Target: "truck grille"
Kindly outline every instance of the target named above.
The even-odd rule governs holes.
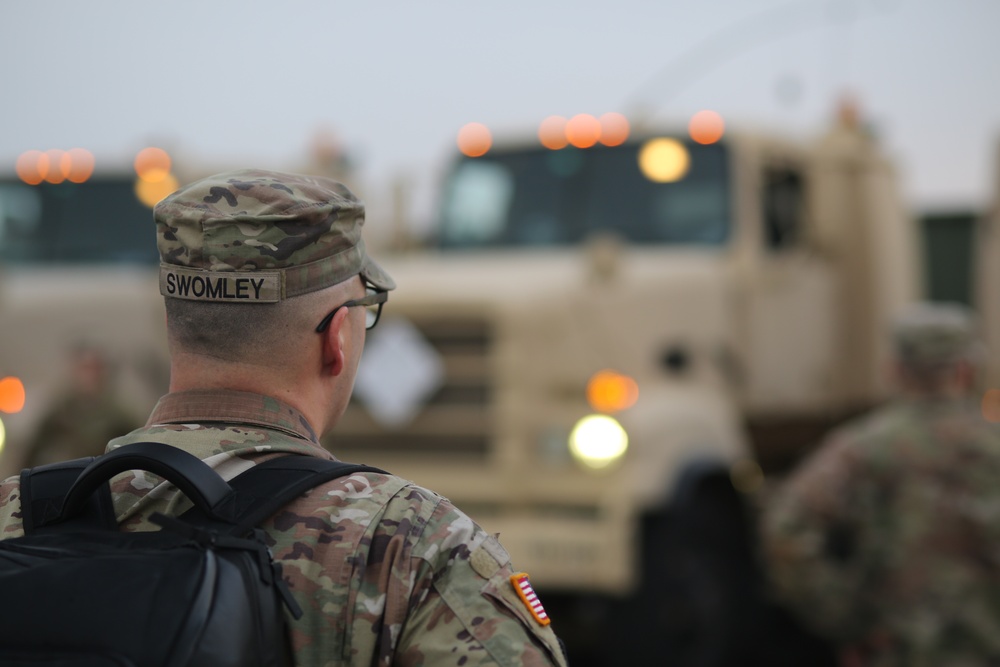
[[[364,453],[398,453],[421,454],[436,453],[458,456],[482,457],[487,453],[491,430],[493,391],[491,365],[493,330],[486,318],[456,317],[407,318],[440,356],[444,371],[443,383],[429,398],[421,411],[412,422],[397,429],[386,428],[375,421],[359,400],[353,398],[340,422],[325,444],[341,458],[362,457]]]

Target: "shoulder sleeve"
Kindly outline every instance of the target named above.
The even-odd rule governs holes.
[[[860,502],[858,488],[864,484],[865,468],[854,433],[840,432],[824,442],[813,456],[803,463],[771,498],[763,516],[761,535],[772,591],[812,629],[832,639],[848,640],[858,635],[864,614],[859,602],[866,583],[867,567],[860,525],[865,519],[866,508]]]
[[[23,530],[20,499],[19,478],[15,476],[7,479],[0,483],[0,539],[5,539],[23,536]]]
[[[396,657],[400,664],[469,665],[516,665],[520,666],[565,665],[564,654],[539,601],[533,600],[531,590],[523,598],[515,588],[516,575],[506,551],[495,537],[488,535],[467,516],[447,501],[443,501],[432,516],[414,550],[413,556],[421,560],[411,599],[412,608],[402,632]]]

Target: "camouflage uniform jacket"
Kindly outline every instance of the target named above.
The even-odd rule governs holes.
[[[502,545],[444,498],[395,476],[362,472],[317,486],[262,524],[304,615],[298,622],[290,619],[296,665],[320,666],[349,665],[564,665],[563,656],[551,626],[540,626],[514,591],[510,561]],[[266,396],[226,391],[190,391],[162,397],[145,427],[109,442],[109,449],[133,442],[156,441],[178,446],[202,458],[227,479],[275,453],[295,453],[331,459],[299,411]],[[155,510],[177,515],[190,505],[175,489],[149,473],[131,471],[112,479],[116,513],[125,530],[153,530],[146,518]],[[17,478],[9,478],[0,487],[0,536],[7,538],[21,534]]]
[[[862,665],[947,666],[1000,664],[1000,428],[983,420],[978,404],[962,401],[898,401],[833,433],[775,495],[765,512],[764,542],[775,590],[810,626],[846,647]]]

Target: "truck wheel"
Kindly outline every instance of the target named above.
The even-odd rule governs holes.
[[[626,626],[619,629],[629,654],[621,664],[648,664],[654,661],[684,667],[752,666],[760,597],[760,582],[754,556],[752,533],[742,499],[732,487],[727,474],[703,476],[666,510],[647,515],[643,521],[642,578],[639,590],[628,600],[617,618]]]

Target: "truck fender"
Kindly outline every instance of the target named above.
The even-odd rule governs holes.
[[[687,509],[707,494],[713,494],[728,503],[733,507],[744,507],[744,501],[740,493],[733,487],[730,475],[730,465],[723,460],[712,458],[693,459],[680,467],[667,504],[676,511]]]

